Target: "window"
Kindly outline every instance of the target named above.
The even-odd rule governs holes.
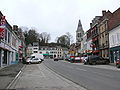
[[[7,41],[7,30],[5,28],[5,41]]]
[[[120,44],[120,33],[117,33],[117,39]]]
[[[34,53],[38,53],[38,51],[34,51]]]
[[[10,32],[8,32],[8,43],[10,43],[11,37]]]
[[[37,49],[39,48],[35,48],[33,49]]]

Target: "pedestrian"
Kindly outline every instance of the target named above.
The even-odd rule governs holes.
[[[22,63],[25,64],[26,63],[25,58],[26,57],[22,57]]]

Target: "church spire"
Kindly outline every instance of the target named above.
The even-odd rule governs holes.
[[[79,20],[78,24],[77,31],[79,31],[83,30],[81,22],[81,20]]]
[[[82,41],[82,36],[83,38],[84,33],[81,22],[79,19],[77,30],[76,33],[76,42],[79,43]]]

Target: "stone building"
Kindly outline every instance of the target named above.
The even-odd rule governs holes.
[[[108,25],[108,20],[112,17],[112,13],[108,10],[106,13],[106,11],[102,11],[102,16],[98,26],[99,32],[99,47],[100,51],[99,55],[106,58],[109,58],[109,42],[108,38],[109,40],[108,33],[108,28],[109,30]]]
[[[81,42],[83,39],[84,32],[82,26],[81,21],[79,19],[78,26],[76,32],[76,49],[77,49],[76,53],[77,55],[81,53]]]

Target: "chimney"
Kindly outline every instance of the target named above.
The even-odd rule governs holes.
[[[106,12],[106,10],[102,10],[102,15],[104,16]]]
[[[90,28],[92,28],[92,23],[90,23]]]

